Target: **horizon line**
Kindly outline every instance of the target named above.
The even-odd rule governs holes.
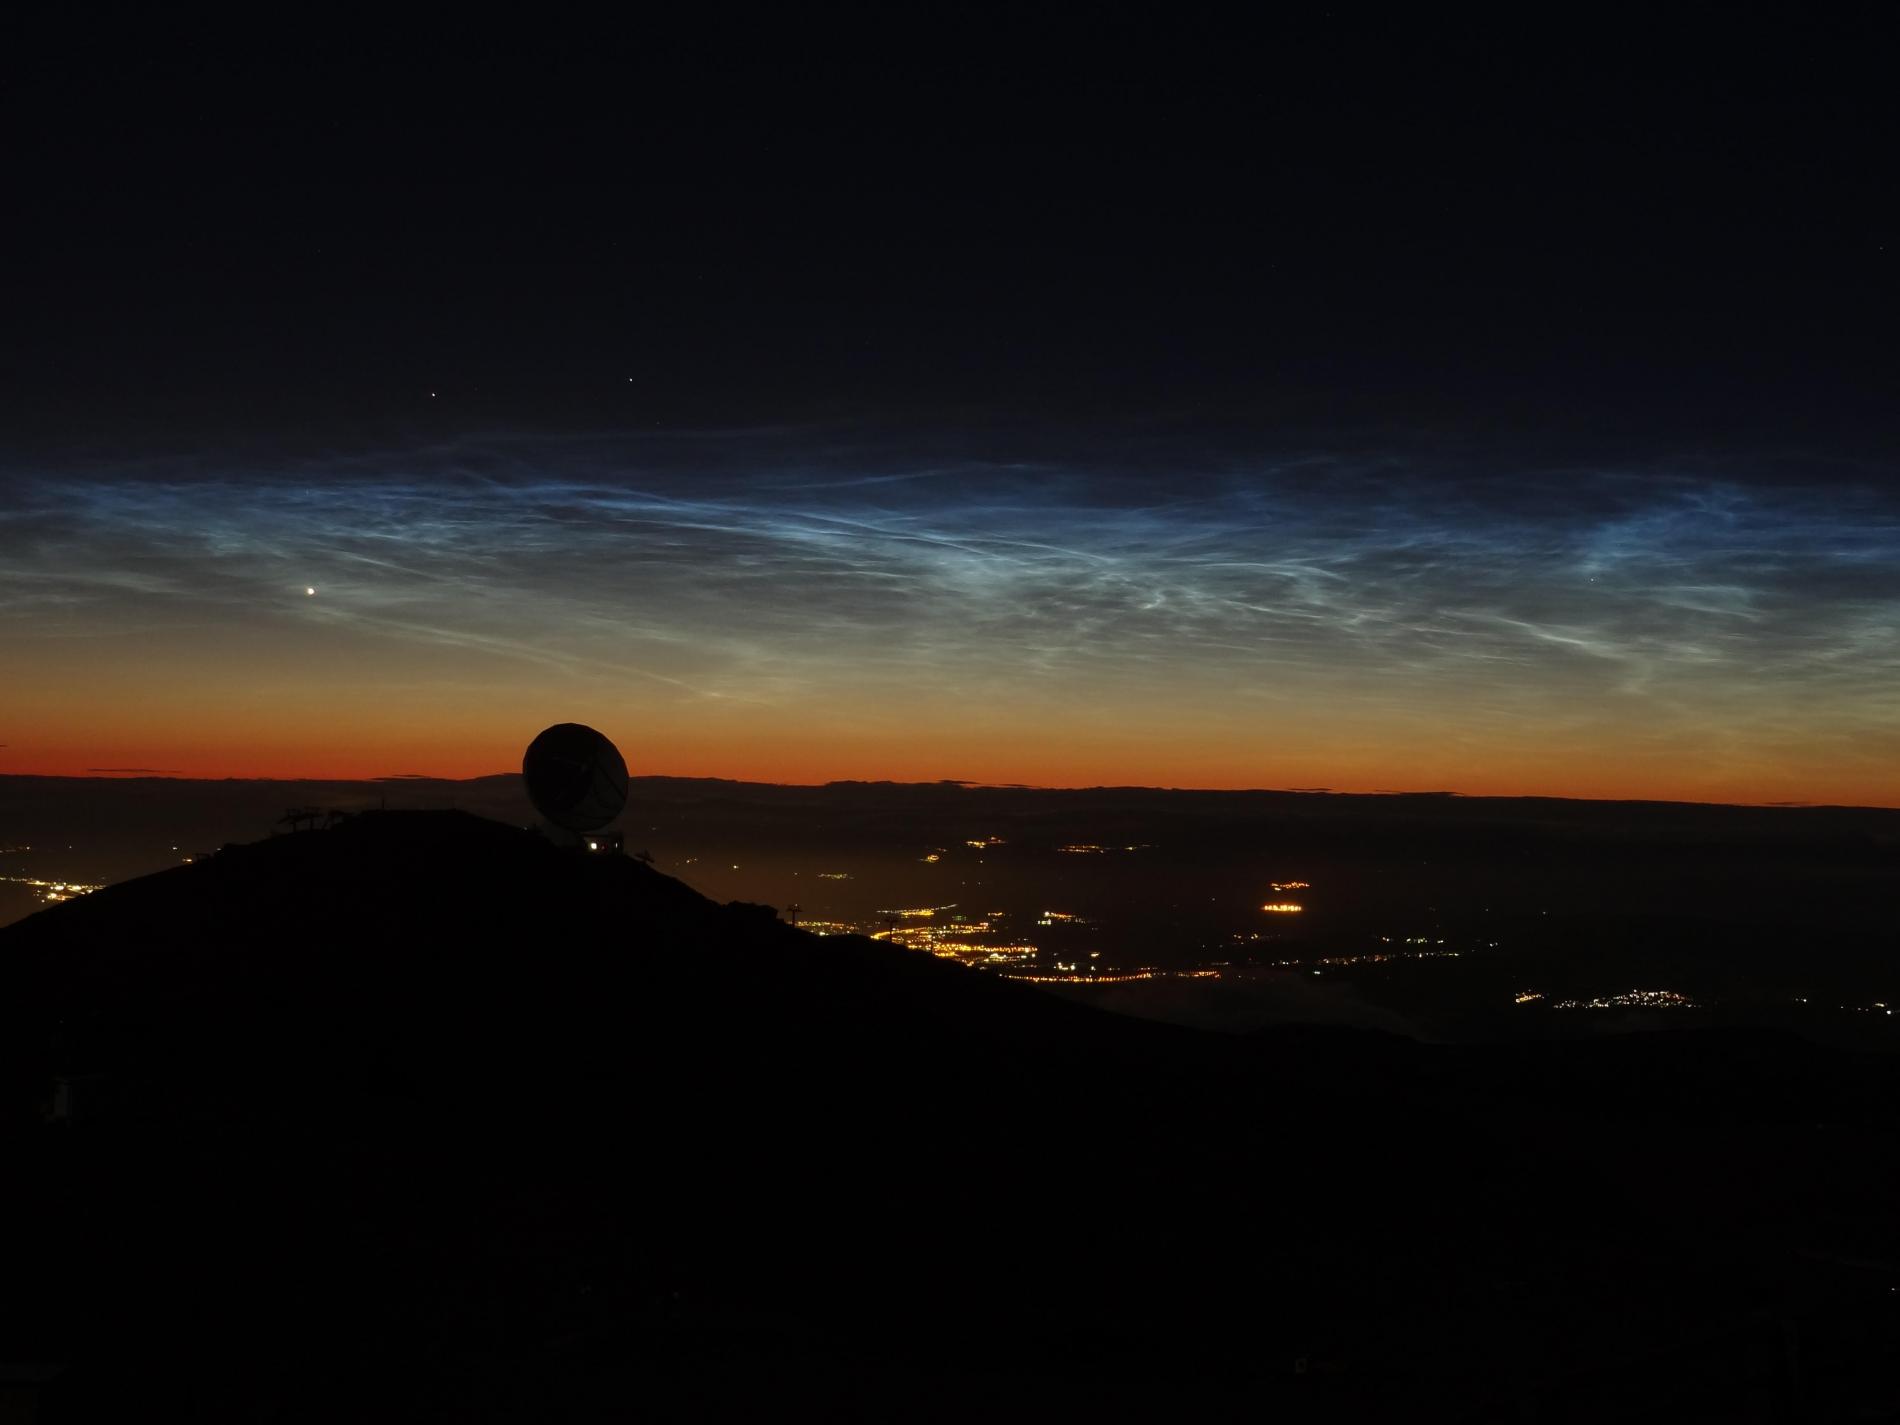
[[[1665,806],[1697,806],[1760,810],[1845,810],[1900,811],[1900,807],[1873,803],[1817,802],[1787,799],[1757,802],[1704,800],[1646,796],[1586,796],[1536,792],[1469,793],[1453,789],[1378,788],[1359,791],[1326,787],[1205,787],[1135,783],[1099,783],[1069,786],[943,778],[906,781],[892,778],[835,778],[820,782],[772,781],[705,775],[646,773],[629,777],[630,781],[698,781],[793,789],[820,789],[837,786],[868,785],[916,788],[953,786],[968,790],[1006,790],[1040,792],[1130,791],[1224,795],[1275,795],[1445,799],[1471,801],[1554,801]],[[461,778],[413,772],[354,777],[270,775],[250,776],[204,776],[144,769],[90,769],[82,773],[0,772],[0,780],[75,780],[92,782],[167,781],[214,784],[243,783],[299,783],[355,785],[436,783],[458,785],[522,776],[519,771],[500,771]]]

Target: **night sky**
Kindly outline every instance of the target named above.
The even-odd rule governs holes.
[[[1477,17],[1417,24],[1336,6],[1273,30],[977,27],[961,13],[881,31],[712,34],[27,33],[9,47],[0,455],[0,773],[145,769],[201,775],[473,775],[510,769],[536,727],[574,718],[613,734],[635,771],[782,780],[858,777],[1900,803],[1900,419],[1890,38],[1871,25],[1679,12],[1673,32],[1590,18],[1509,31]]]

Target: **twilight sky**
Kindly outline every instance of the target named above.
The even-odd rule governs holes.
[[[1287,31],[1260,65],[1220,59],[1220,36],[1117,36],[1116,66],[934,47],[872,72],[835,55],[796,71],[694,50],[600,61],[466,44],[416,86],[409,56],[336,44],[296,54],[35,52],[13,77],[26,218],[10,236],[0,526],[0,771],[166,770],[197,775],[472,775],[508,769],[539,725],[577,718],[615,735],[636,771],[782,780],[882,777],[1900,803],[1900,531],[1886,87],[1852,72],[1861,36],[1760,34],[1635,62],[1617,41],[1552,61],[1525,36],[1386,36],[1350,16]]]
[[[144,767],[200,773],[476,774],[509,766],[523,728],[570,716],[611,728],[643,770],[786,780],[862,776],[1082,783],[1386,787],[1781,800],[1900,799],[1900,507],[1865,485],[1754,481],[1720,469],[1498,468],[1311,450],[1211,456],[1151,432],[1145,450],[1015,462],[905,453],[916,441],[839,428],[625,437],[515,437],[260,464],[165,462],[14,474],[0,530],[0,651],[24,676],[8,696],[12,770]]]

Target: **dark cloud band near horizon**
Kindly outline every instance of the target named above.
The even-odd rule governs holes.
[[[958,775],[997,781],[1372,786],[1753,800],[1900,802],[1900,500],[1877,469],[1722,461],[1556,462],[1155,438],[1068,455],[1055,437],[1003,455],[838,426],[790,430],[474,439],[349,454],[21,465],[0,475],[0,638],[23,691],[8,771],[161,764],[190,772],[380,773],[397,765],[457,776],[504,769],[532,720],[583,715],[632,743],[641,770],[769,777]]]

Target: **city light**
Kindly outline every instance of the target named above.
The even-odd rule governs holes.
[[[1695,1003],[1679,993],[1665,990],[1633,990],[1627,992],[1582,1000],[1572,999],[1553,1002],[1552,1007],[1561,1010],[1627,1008],[1696,1008]]]
[[[63,881],[53,881],[28,877],[0,876],[0,882],[22,885],[38,891],[37,899],[47,905],[58,904],[102,889],[102,885]]]

